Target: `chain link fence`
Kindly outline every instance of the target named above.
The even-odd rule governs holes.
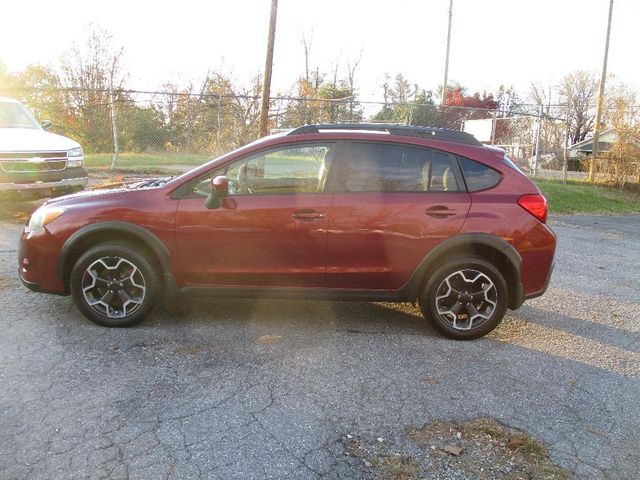
[[[84,148],[89,167],[130,167],[142,170],[147,166],[175,166],[176,170],[200,163],[258,139],[259,95],[192,94],[176,91],[143,91],[123,90],[115,91],[74,88],[62,89],[42,89],[9,93],[29,106],[40,121],[51,120],[53,131],[77,140]],[[537,175],[580,178],[586,176],[588,157],[584,152],[574,151],[569,148],[575,142],[570,133],[570,120],[565,106],[511,105],[507,108],[489,109],[449,106],[442,107],[431,104],[415,102],[400,103],[366,102],[348,98],[334,99],[316,98],[274,97],[270,99],[269,120],[271,130],[276,131],[312,123],[349,123],[372,122],[430,126],[469,131],[484,143],[502,148],[524,171]],[[638,182],[640,170],[636,157],[625,165],[623,173]],[[604,174],[610,166],[606,160],[598,168]]]

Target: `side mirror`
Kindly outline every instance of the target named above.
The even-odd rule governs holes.
[[[48,130],[52,128],[52,122],[49,120],[45,120],[41,123],[41,127],[45,130]]]
[[[214,177],[211,181],[211,191],[207,197],[205,201],[205,206],[209,209],[216,209],[221,207],[223,201],[228,195],[228,177],[221,175]]]

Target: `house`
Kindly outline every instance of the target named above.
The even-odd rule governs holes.
[[[593,138],[588,138],[569,147],[569,170],[579,170],[585,168],[585,160],[591,158],[593,151]],[[613,129],[609,129],[602,132],[599,137],[599,152],[602,154],[609,152],[618,139],[617,133]],[[635,168],[640,168],[639,157],[628,159]],[[640,142],[636,142],[637,147],[640,148]]]
[[[573,159],[583,159],[592,155],[593,149],[593,138],[588,138],[569,147],[569,157]],[[608,151],[617,140],[616,132],[611,128],[600,133],[598,142],[599,148],[599,152],[603,153]]]

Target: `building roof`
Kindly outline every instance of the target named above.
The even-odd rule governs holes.
[[[600,151],[605,151],[609,150],[612,144],[616,142],[617,136],[613,129],[609,129],[600,133],[598,142]],[[588,138],[580,142],[575,143],[569,147],[570,150],[578,152],[592,152],[593,148],[593,138]]]

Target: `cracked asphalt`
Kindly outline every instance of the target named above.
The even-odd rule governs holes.
[[[556,216],[549,221],[559,238],[556,268],[548,293],[509,313],[502,325],[488,338],[462,344],[437,336],[412,305],[268,300],[201,300],[184,303],[182,313],[165,313],[132,329],[104,329],[86,321],[68,299],[31,293],[19,285],[16,269],[16,240],[20,226],[5,222],[0,224],[0,478],[220,478],[229,479],[296,478],[372,478],[374,473],[345,450],[346,434],[382,440],[389,451],[406,447],[405,426],[420,426],[431,421],[462,421],[488,416],[529,433],[549,448],[551,460],[580,478],[640,479],[640,294],[638,270],[640,266],[640,215],[620,216]]]

